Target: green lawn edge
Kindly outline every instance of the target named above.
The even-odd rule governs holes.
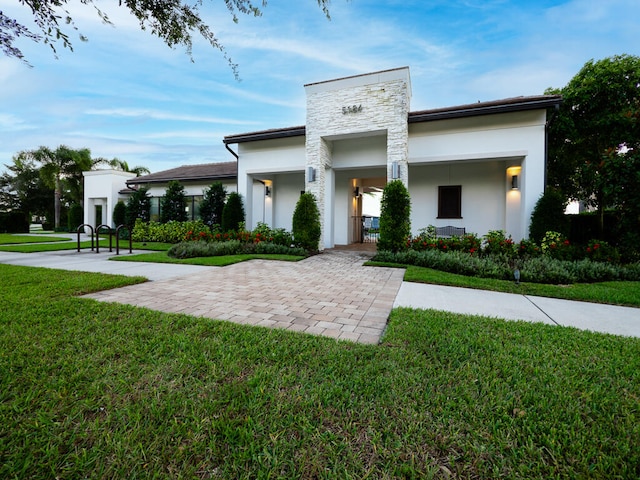
[[[6,234],[0,233],[0,246],[30,243],[60,242],[66,242],[70,241],[68,237],[45,236],[40,234],[22,234]]]
[[[616,305],[636,307],[640,307],[640,282],[625,281],[590,283],[579,283],[568,285],[556,285],[529,283],[517,283],[510,281],[465,276],[422,267],[392,263],[369,261],[364,265],[398,268],[405,268],[404,281],[411,282],[443,285],[525,295]]]
[[[199,257],[180,259],[169,257],[166,251],[164,252],[145,253],[132,255],[111,257],[110,260],[116,261],[179,264],[210,266],[226,266],[246,261],[257,259],[280,261],[290,261],[294,262],[302,260],[307,257],[281,254],[249,254],[203,257]]]

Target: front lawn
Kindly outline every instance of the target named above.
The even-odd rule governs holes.
[[[431,311],[394,310],[382,345],[363,345],[280,330],[266,329],[77,298],[77,294],[130,284],[141,279],[0,265],[0,438],[0,478],[494,478],[517,479],[575,478],[639,478],[640,470],[640,340],[545,325],[503,321]]]
[[[70,241],[69,238],[64,237],[60,237],[39,235],[28,235],[10,234],[0,233],[0,245],[7,245],[18,244],[31,243],[54,242],[61,242]]]

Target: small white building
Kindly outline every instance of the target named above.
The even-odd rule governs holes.
[[[492,230],[504,230],[515,239],[526,238],[532,211],[545,186],[547,109],[560,105],[561,97],[554,95],[523,97],[432,110],[410,111],[411,86],[409,68],[400,68],[305,85],[307,100],[307,125],[225,136],[224,143],[237,159],[238,190],[247,204],[247,226],[252,229],[260,221],[290,230],[295,204],[301,192],[308,191],[315,195],[321,213],[322,237],[320,249],[359,242],[362,210],[362,191],[381,188],[391,179],[401,179],[409,189],[412,206],[411,222],[414,233],[429,225],[462,227],[481,236]]]

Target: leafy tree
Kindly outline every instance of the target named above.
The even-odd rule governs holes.
[[[621,188],[619,174],[624,171],[638,172],[637,153],[640,148],[640,57],[628,55],[618,55],[600,60],[587,62],[577,75],[562,90],[555,90],[563,95],[563,102],[557,118],[551,123],[549,141],[549,180],[551,184],[562,188],[563,192],[570,197],[585,201],[598,209],[600,233],[603,228],[603,215],[606,208],[622,209],[631,204],[631,197],[635,194],[630,188]],[[633,154],[627,154],[630,148]]]
[[[116,227],[126,224],[126,206],[123,201],[119,200],[114,207],[113,214],[113,222]]]
[[[410,217],[411,209],[409,192],[401,180],[395,180],[386,184],[383,192],[381,202],[380,231],[379,241],[377,247],[380,251],[385,250],[397,252],[407,248],[407,240],[410,236],[411,232],[411,224]]]
[[[321,235],[321,231],[320,214],[315,197],[311,192],[305,192],[300,196],[295,208],[292,221],[292,234],[296,243],[307,250],[318,250]]]
[[[224,48],[211,29],[201,17],[200,9],[203,1],[191,2],[180,0],[122,0],[116,5],[127,9],[137,19],[142,30],[147,30],[164,41],[166,45],[173,48],[179,45],[185,48],[188,55],[191,56],[194,33],[200,35],[214,48],[220,51],[236,74],[237,69],[226,53]],[[73,50],[67,29],[79,30],[67,9],[68,0],[20,0],[21,4],[31,7],[34,22],[40,30],[40,34],[34,33],[14,19],[8,17],[0,11],[0,47],[6,56],[24,59],[22,52],[15,44],[20,36],[37,42],[42,41],[50,46],[56,55],[56,42],[61,42],[63,47]],[[251,0],[225,0],[225,4],[233,18],[234,22],[238,22],[238,13],[256,17],[261,15],[261,9]],[[105,23],[112,24],[106,14],[91,0],[82,0],[78,3],[94,7],[97,14]],[[327,16],[329,0],[317,0],[318,4]],[[84,35],[78,34],[81,41],[88,40]],[[266,0],[262,0],[261,5],[266,7]]]
[[[222,213],[222,222],[221,226],[223,231],[236,231],[241,228],[241,224],[245,222],[245,214],[242,197],[238,192],[231,192],[228,196],[228,198]]]
[[[221,182],[216,182],[203,192],[203,199],[200,204],[200,216],[204,223],[211,228],[214,225],[220,225],[222,221],[222,215],[224,208],[227,193],[225,188]]]
[[[537,202],[532,213],[531,221],[529,231],[529,237],[537,243],[540,244],[547,231],[559,232],[568,238],[570,229],[569,220],[565,213],[567,202],[564,196],[556,189],[549,187],[541,196]]]
[[[137,177],[142,175],[151,173],[149,169],[143,166],[130,167],[126,161],[115,158],[104,162],[116,170],[120,170],[124,172],[135,173]]]
[[[187,221],[187,216],[185,208],[186,204],[186,199],[184,187],[179,182],[174,180],[169,182],[165,194],[162,198],[160,204],[160,223],[166,223],[170,221]]]
[[[6,171],[0,177],[0,210],[11,211],[23,211],[26,221],[30,222],[31,216],[48,217],[53,218],[53,205],[51,201],[53,190],[45,184],[39,173],[39,167],[35,161],[23,152],[13,157],[11,164],[5,164]]]
[[[137,219],[140,219],[144,222],[149,222],[150,218],[151,200],[147,188],[141,188],[134,191],[133,192],[127,202],[125,220],[125,224],[132,229]]]

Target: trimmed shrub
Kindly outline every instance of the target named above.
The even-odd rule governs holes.
[[[397,252],[408,249],[407,242],[410,237],[411,231],[410,215],[411,209],[409,192],[401,180],[394,180],[386,185],[383,191],[381,202],[380,231],[378,244],[377,247],[379,251],[386,250],[393,252]]]
[[[185,209],[186,205],[186,200],[184,187],[177,181],[174,180],[169,182],[165,193],[160,202],[160,223],[166,223],[171,221],[182,222],[187,221],[187,214]]]
[[[254,243],[245,243],[238,240],[230,240],[222,242],[192,241],[178,243],[170,248],[168,252],[169,256],[175,258],[187,258],[247,254],[281,254],[305,256],[307,252],[303,248],[297,247],[291,247],[264,242]]]
[[[537,202],[532,213],[529,233],[529,237],[537,243],[541,242],[547,231],[556,231],[567,237],[570,232],[570,221],[568,217],[565,213],[567,202],[563,195],[558,190],[551,188],[547,188]]]
[[[242,197],[239,193],[233,192],[228,195],[226,204],[224,206],[222,213],[222,218],[221,227],[223,231],[235,231],[242,230],[241,226],[245,221],[245,214]]]
[[[144,241],[171,243],[176,243],[184,241],[188,236],[194,232],[205,232],[206,236],[211,234],[208,228],[201,220],[183,222],[171,221],[164,224],[157,222],[144,222],[139,219],[137,219],[132,234],[132,240],[138,242],[146,242]]]
[[[318,250],[321,234],[320,213],[318,209],[315,197],[312,193],[306,192],[300,196],[294,211],[292,223],[292,233],[295,244],[307,250],[312,251]]]
[[[556,284],[586,283],[621,280],[640,281],[640,263],[623,266],[619,266],[604,262],[595,262],[585,259],[578,261],[565,261],[552,258],[548,256],[540,256],[533,258],[529,258],[518,262],[522,282]],[[452,252],[446,253],[436,250],[428,250],[420,252],[412,250],[394,253],[388,251],[378,252],[373,260],[377,261],[419,266],[469,276],[507,280],[513,280],[513,266],[512,259],[505,255],[494,255],[483,257],[477,257],[461,252]]]
[[[73,232],[77,231],[78,226],[82,224],[84,219],[84,214],[82,206],[78,204],[73,204],[69,209],[67,221],[68,231]]]
[[[123,201],[119,200],[116,204],[113,211],[113,222],[116,227],[125,224],[126,220],[126,206]]]
[[[140,188],[132,193],[127,203],[126,207],[125,224],[129,226],[137,224],[137,218],[144,222],[149,222],[150,218],[151,200],[148,194],[148,189],[144,188]]]
[[[203,198],[200,204],[200,216],[204,223],[210,228],[214,228],[214,225],[221,225],[222,221],[222,216],[227,195],[226,189],[221,182],[216,182],[203,192]]]

